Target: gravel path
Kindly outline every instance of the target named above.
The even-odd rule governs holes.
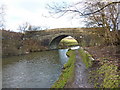
[[[70,83],[67,85],[66,84],[66,88],[93,88],[93,86],[88,83],[88,71],[86,67],[82,62],[82,60],[79,54],[78,50],[76,50],[76,57],[75,70],[75,74],[74,81]]]

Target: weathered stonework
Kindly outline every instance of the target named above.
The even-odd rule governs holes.
[[[98,45],[102,44],[104,40],[103,41],[104,35],[104,29],[102,28],[59,28],[55,29],[51,29],[40,31],[27,31],[24,37],[24,39],[33,39],[38,41],[39,40],[42,46],[45,46],[51,49],[57,49],[58,47],[59,42],[64,38],[68,36],[71,36],[78,41],[79,45],[84,46]]]

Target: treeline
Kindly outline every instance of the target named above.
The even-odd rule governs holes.
[[[31,52],[40,51],[48,48],[45,47],[43,45],[42,47],[39,41],[31,39],[26,39],[24,38],[24,34],[19,32],[13,32],[4,30],[0,30],[0,33],[2,33],[2,38],[1,36],[2,42],[2,55],[3,57],[16,55],[20,55],[25,54]]]

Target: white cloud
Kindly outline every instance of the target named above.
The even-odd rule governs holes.
[[[79,21],[77,19],[73,21],[73,20],[68,19],[67,17],[63,17],[58,19],[52,18],[46,18],[42,16],[44,15],[48,15],[46,8],[45,10],[45,5],[51,2],[60,2],[65,1],[63,0],[2,0],[1,2],[0,0],[0,4],[5,4],[7,9],[6,12],[6,23],[7,29],[11,29],[15,30],[19,27],[17,26],[27,21],[28,22],[32,24],[33,25],[47,26],[53,28],[58,28],[62,27],[60,28],[67,27],[78,27],[79,25]],[[76,2],[80,0],[78,0],[65,0],[67,2]]]

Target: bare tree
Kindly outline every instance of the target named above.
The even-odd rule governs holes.
[[[42,30],[42,27],[41,26],[29,25],[27,32],[28,31],[35,31]]]
[[[73,4],[69,5],[65,3],[64,3],[61,5],[55,4],[55,3],[52,5],[48,5],[49,13],[52,15],[59,15],[59,17],[63,16],[67,14],[72,14],[74,18],[75,17],[77,16],[80,17],[84,17],[86,20],[85,21],[87,25],[92,26],[101,27],[105,27],[106,34],[105,32],[106,38],[107,38],[111,36],[110,31],[111,30],[113,31],[117,31],[118,23],[118,18],[120,13],[119,13],[117,9],[118,9],[117,5],[118,3],[119,5],[120,1],[116,2],[96,2],[93,0],[88,1],[90,2],[80,2]],[[117,36],[117,33],[115,32],[115,35],[113,36]],[[80,6],[85,6],[81,8]],[[119,37],[115,37],[117,38]]]
[[[94,3],[86,3],[88,4],[88,8],[89,12],[94,12],[95,9],[99,9],[100,8],[100,11],[95,13],[91,13],[88,17],[87,15],[87,21],[90,21],[90,24],[92,24],[98,27],[102,27],[104,28],[105,26],[105,30],[106,42],[110,43],[108,42],[111,42],[112,45],[113,43],[118,41],[120,39],[117,30],[118,32],[118,26],[119,22],[118,21],[120,12],[119,14],[118,10],[118,6],[116,2],[116,4],[110,4],[109,6],[109,2],[95,2],[97,3],[92,4]],[[104,5],[105,6],[108,5],[106,8],[102,9],[101,9]],[[115,31],[113,32],[111,34],[111,31]],[[88,22],[87,24],[89,24]]]
[[[31,25],[30,23],[26,22],[24,23],[20,25],[19,24],[18,30],[23,33],[27,31],[33,31],[46,30],[49,28],[47,27],[39,26]]]
[[[28,31],[35,31],[46,30],[49,28],[45,26],[41,26],[29,25],[27,32]]]
[[[88,0],[87,0],[83,2],[79,2],[72,4],[70,4],[70,5],[65,2],[62,2],[62,4],[56,3],[54,3],[50,5],[48,3],[47,7],[49,11],[49,12],[51,15],[55,15],[58,14],[59,16],[57,17],[60,17],[64,15],[69,13],[74,14],[76,14],[80,16],[85,16],[93,14],[101,11],[107,7],[112,5],[115,4],[116,4],[120,3],[120,1],[116,2],[109,2],[105,5],[104,5],[100,8],[95,9],[93,12],[89,12],[88,7]],[[89,3],[93,3],[95,5],[97,3],[99,3],[93,0],[89,0]],[[84,6],[84,8],[81,8],[81,6]]]
[[[92,2],[95,0],[91,0],[88,2],[79,2],[74,4],[68,5],[67,3],[63,2],[63,3],[59,5],[60,4],[53,3],[52,5],[48,5],[49,12],[52,16],[55,15],[55,16],[57,15],[59,17],[64,16],[66,14],[72,14],[73,16],[73,17],[77,16],[81,17],[80,16],[86,17],[89,22],[89,24],[97,24],[94,26],[100,26],[104,27],[109,26],[114,32],[117,29],[116,26],[118,22],[117,23],[118,19],[117,21],[119,14],[119,12],[117,10],[118,7],[117,6],[118,3],[119,5],[120,1],[118,2]],[[112,25],[108,25],[109,22],[111,24],[112,22]],[[85,0],[87,1],[89,0]],[[81,7],[82,6],[84,7]]]
[[[5,17],[4,19],[5,13],[5,5],[1,5],[0,8],[0,28],[1,30],[5,28]]]
[[[27,22],[26,22],[24,23],[20,25],[19,24],[18,31],[19,29],[21,33],[22,31],[22,33],[26,31],[26,29],[27,31],[30,24]]]

